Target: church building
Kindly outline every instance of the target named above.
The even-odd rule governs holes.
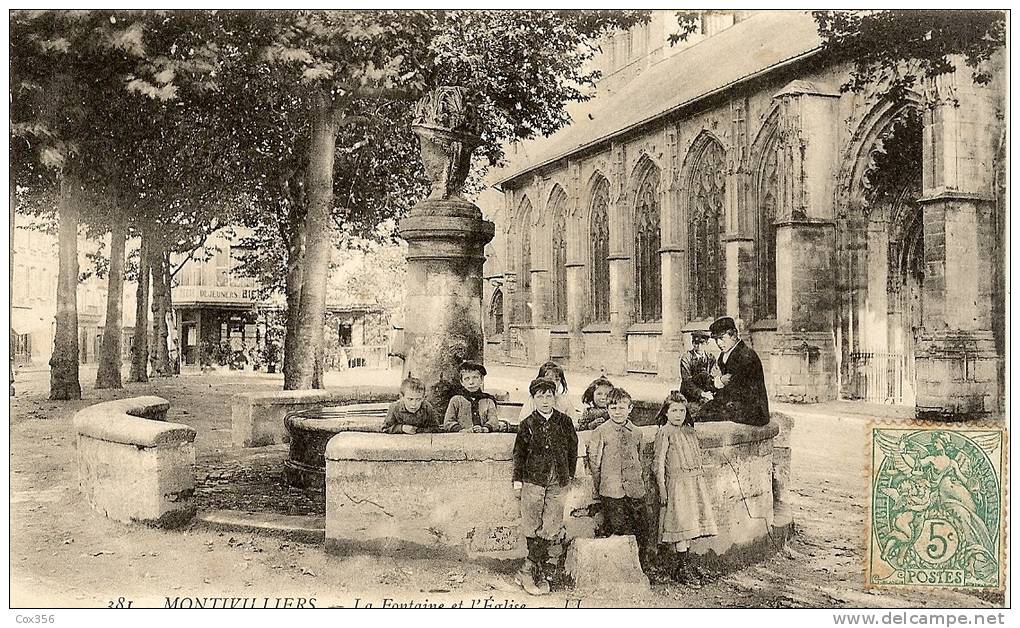
[[[736,319],[743,337],[763,359],[771,397],[781,401],[812,402],[841,398],[915,407],[918,416],[949,419],[1001,415],[1004,395],[1005,61],[997,54],[991,84],[975,85],[967,67],[922,83],[901,102],[881,97],[882,84],[865,93],[841,92],[852,67],[824,61],[816,24],[808,11],[709,11],[689,40],[671,47],[667,38],[678,29],[672,11],[657,11],[650,22],[605,38],[597,61],[603,73],[595,99],[570,108],[573,123],[553,135],[509,148],[509,164],[494,174],[500,203],[483,207],[498,228],[486,261],[487,361],[535,365],[551,359],[570,368],[641,374],[675,383],[680,355],[689,347],[689,333],[726,314]]]

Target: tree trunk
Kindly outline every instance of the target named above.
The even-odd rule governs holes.
[[[303,260],[304,256],[305,238],[303,215],[301,208],[292,207],[287,246],[287,252],[286,301],[287,305],[283,363],[284,385],[285,390],[296,388],[292,385],[294,376],[293,371],[292,347],[297,344],[296,333],[300,303]]]
[[[308,389],[321,386],[317,373],[321,373],[321,366],[316,366],[323,356],[324,320],[327,278],[332,246],[331,212],[333,197],[333,172],[337,132],[335,116],[325,97],[321,95],[312,112],[311,136],[307,176],[308,190],[308,206],[305,218],[305,247],[298,315],[294,336],[296,341],[289,345],[288,367],[293,375],[287,389]]]
[[[167,345],[168,332],[166,320],[166,315],[168,304],[168,287],[167,278],[168,272],[166,255],[162,250],[162,246],[154,246],[150,253],[150,268],[153,294],[152,305],[153,318],[152,322],[153,336],[153,346],[151,351],[153,372],[154,376],[168,376],[172,374],[169,362],[169,355]]]
[[[118,218],[111,229],[111,243],[106,316],[96,382],[96,389],[111,388],[122,388],[121,372],[122,368],[122,314],[123,292],[123,274],[126,232],[126,223]],[[117,212],[120,208],[115,206],[113,211]]]
[[[58,244],[58,280],[56,304],[54,347],[50,362],[50,400],[75,400],[81,398],[81,388],[79,380],[79,356],[77,300],[78,272],[77,234],[79,218],[78,207],[79,196],[75,179],[66,175],[61,179],[58,212],[59,229]]]
[[[148,319],[150,272],[149,253],[148,254],[150,236],[143,232],[141,238],[139,260],[138,283],[136,291],[136,317],[133,337],[132,358],[129,382],[148,382]]]

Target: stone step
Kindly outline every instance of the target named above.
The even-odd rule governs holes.
[[[195,519],[199,524],[215,529],[254,532],[286,537],[291,539],[319,543],[323,542],[325,537],[325,518],[321,516],[307,515],[285,515],[274,513],[225,510],[200,511]]]

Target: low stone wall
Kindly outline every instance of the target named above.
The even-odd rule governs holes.
[[[187,425],[164,422],[169,402],[159,397],[145,396],[104,402],[87,407],[76,413],[73,421],[76,432],[76,452],[79,489],[93,508],[111,518],[123,522],[138,522],[161,527],[174,527],[187,523],[195,514],[194,494],[195,430]]]
[[[231,411],[232,443],[237,447],[255,447],[289,442],[289,437],[283,421],[287,414],[295,411],[326,406],[393,401],[399,397],[399,388],[395,386],[354,386],[333,390],[303,390],[260,392],[235,395],[232,402]]]
[[[519,507],[511,483],[514,434],[440,434],[396,435],[343,432],[331,438],[326,449],[326,547],[331,553],[375,552],[470,558],[515,559],[526,554],[518,535]],[[781,430],[775,421],[761,428],[725,423],[698,425],[706,476],[720,525],[720,535],[695,541],[691,552],[717,560],[782,543],[784,537],[776,536],[773,502],[773,440]],[[569,489],[565,520],[568,538],[594,536],[592,480],[586,466],[586,446],[593,432],[580,432],[578,472]],[[649,515],[658,514],[658,495],[651,467],[656,426],[641,427]]]

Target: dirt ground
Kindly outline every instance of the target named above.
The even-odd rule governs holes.
[[[129,386],[121,391],[93,391],[94,371],[82,370],[85,399],[79,402],[47,401],[48,372],[20,373],[17,394],[11,400],[10,435],[11,606],[100,607],[131,601],[134,607],[163,607],[179,598],[214,597],[257,598],[257,605],[297,605],[276,598],[314,598],[315,607],[383,604],[384,596],[397,603],[498,604],[559,607],[578,604],[576,594],[561,592],[533,599],[512,584],[512,575],[469,563],[362,556],[328,556],[319,544],[298,542],[265,535],[214,531],[197,526],[170,532],[120,524],[93,512],[77,494],[71,417],[86,404],[119,397],[154,393],[172,402],[168,419],[195,426],[199,473],[209,487],[237,453],[230,450],[229,397],[239,392],[280,387],[279,381],[266,376],[188,375]],[[792,437],[793,459],[790,503],[799,533],[784,551],[764,561],[699,585],[653,585],[651,593],[607,595],[580,599],[580,606],[727,607],[1001,607],[1003,596],[981,596],[952,592],[874,592],[863,588],[864,523],[867,488],[865,470],[866,417],[826,415],[808,407],[798,414]]]

